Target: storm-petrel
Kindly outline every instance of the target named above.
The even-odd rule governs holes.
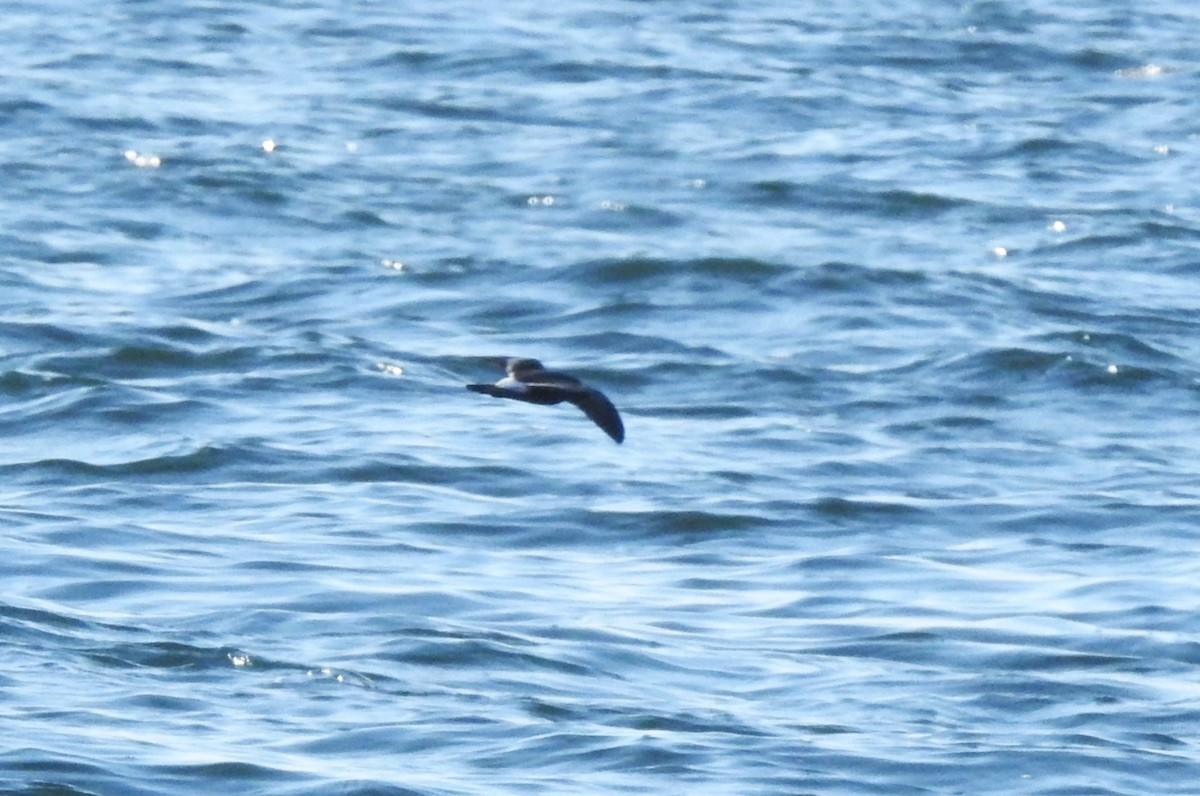
[[[617,409],[604,394],[567,374],[547,371],[537,359],[509,358],[506,362],[507,376],[494,384],[467,384],[467,389],[498,398],[507,398],[542,405],[552,405],[567,401],[574,404],[616,442],[621,443],[624,438],[624,427]]]

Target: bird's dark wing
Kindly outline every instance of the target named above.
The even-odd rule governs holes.
[[[506,392],[504,389],[492,384],[466,384],[466,389],[479,393],[490,395],[494,397],[506,397]]]
[[[571,391],[565,398],[580,408],[587,416],[616,442],[621,443],[624,438],[624,427],[620,416],[616,408],[604,394],[594,389],[585,387],[578,390]]]
[[[569,389],[582,388],[586,389],[585,385],[577,378],[568,374],[550,371],[539,370],[532,372],[514,374],[514,378],[532,386],[544,386],[559,387]]]
[[[488,395],[497,398],[504,398],[541,405],[552,405],[571,399],[572,390],[568,390],[557,386],[545,385],[526,385],[521,383],[516,386],[507,386],[503,382],[495,384],[469,384],[465,387],[472,391]]]

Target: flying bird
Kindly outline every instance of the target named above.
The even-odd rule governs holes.
[[[524,358],[509,358],[506,362],[507,376],[494,384],[467,384],[466,389],[498,398],[507,398],[542,405],[553,405],[566,401],[575,405],[618,444],[624,440],[624,427],[617,409],[605,395],[570,375],[546,370],[539,360]]]

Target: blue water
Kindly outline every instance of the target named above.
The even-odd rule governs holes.
[[[53,0],[10,4],[0,18],[0,435],[0,792],[19,794],[1036,794],[1048,796],[1195,794],[1200,787],[1200,127],[1200,13],[1191,1],[829,4],[768,2],[368,3],[121,2],[89,8]],[[495,356],[533,356],[598,386],[622,409],[628,440],[618,447],[571,406],[539,407],[474,395],[463,384],[498,377]]]

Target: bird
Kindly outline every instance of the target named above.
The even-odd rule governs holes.
[[[618,444],[623,442],[625,434],[623,423],[617,409],[603,393],[585,384],[577,378],[565,373],[549,371],[537,359],[523,358],[508,358],[505,365],[507,376],[494,384],[466,384],[468,390],[498,398],[507,398],[542,405],[553,405],[567,401],[578,407],[590,419]]]

